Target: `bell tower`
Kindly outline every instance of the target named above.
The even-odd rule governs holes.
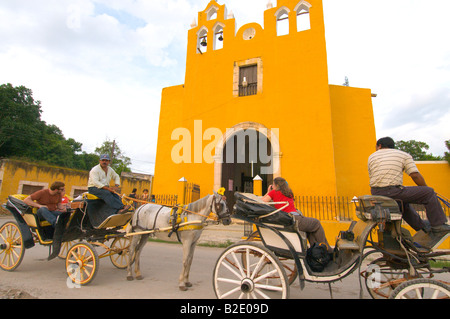
[[[329,85],[323,9],[322,0],[278,0],[275,7],[270,0],[265,6],[263,25],[251,22],[237,28],[234,14],[216,1],[212,0],[191,24],[188,35],[185,84],[163,89],[155,175],[155,188],[162,187],[160,193],[170,192],[172,181],[177,181],[182,177],[201,185],[202,196],[222,186],[230,191],[249,183],[257,174],[268,184],[271,178],[279,176],[286,178],[295,194],[333,196],[339,194],[337,175],[344,185],[355,183],[367,172],[363,160],[356,170],[356,161],[350,166],[345,159],[354,143],[362,144],[360,140],[372,139],[374,129],[370,90],[357,89],[347,90]],[[268,144],[267,154],[259,154],[264,147],[258,147],[258,157],[250,158],[251,143],[243,142],[244,160],[236,165],[223,162],[230,152],[239,152],[239,146],[233,145],[230,139],[240,133],[256,136],[256,141]],[[190,133],[189,141],[193,148],[183,153],[183,161],[172,161],[173,148],[177,141],[173,133],[178,127]],[[366,129],[360,130],[357,137],[349,132],[354,124],[340,114],[362,114],[361,121]],[[205,151],[207,155],[215,161],[205,161]],[[267,166],[261,157],[271,160]],[[355,177],[351,180],[346,177],[350,172]],[[273,167],[271,171],[265,170],[266,166]]]

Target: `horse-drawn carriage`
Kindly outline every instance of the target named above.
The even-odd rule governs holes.
[[[351,223],[350,228],[337,239],[335,249],[330,261],[321,269],[314,268],[309,254],[306,235],[298,230],[291,216],[279,209],[275,209],[268,203],[262,202],[254,195],[235,193],[236,201],[233,217],[255,225],[256,230],[247,241],[241,242],[227,248],[216,262],[213,278],[213,286],[217,298],[288,298],[291,284],[298,278],[302,290],[306,282],[323,283],[330,284],[344,278],[359,269],[360,276],[360,287],[363,279],[372,298],[450,298],[450,287],[448,282],[432,278],[439,273],[450,273],[450,268],[434,269],[431,263],[434,258],[450,254],[448,251],[433,251],[445,238],[435,241],[422,231],[410,237],[401,226],[402,215],[397,202],[387,197],[375,196],[362,196],[355,202],[359,220]]]
[[[73,207],[59,216],[55,227],[38,217],[36,208],[32,208],[23,202],[24,196],[20,195],[9,196],[6,207],[11,213],[16,221],[7,221],[0,229],[0,269],[7,271],[13,271],[18,268],[22,261],[26,250],[34,247],[36,243],[49,247],[49,260],[57,257],[65,259],[66,270],[68,275],[75,284],[86,285],[92,281],[97,273],[99,265],[99,259],[109,257],[114,266],[120,269],[125,269],[128,264],[127,251],[131,240],[126,237],[124,227],[130,220],[132,216],[132,212],[118,215],[114,214],[103,201],[90,194],[83,194],[81,199],[72,203]],[[104,248],[104,252],[99,255],[94,247]]]
[[[136,279],[142,279],[139,268],[139,256],[150,235],[159,235],[167,239],[173,234],[176,239],[183,243],[183,269],[180,278],[180,289],[184,290],[191,285],[188,280],[190,266],[193,256],[194,248],[206,223],[210,219],[228,225],[231,221],[228,209],[222,195],[215,193],[188,205],[171,207],[147,203],[139,207],[136,211],[123,214],[115,214],[104,201],[86,192],[81,200],[72,202],[72,208],[59,216],[55,227],[38,217],[37,210],[23,203],[24,195],[9,196],[6,206],[16,220],[7,222],[0,228],[0,268],[6,271],[14,271],[21,264],[26,249],[34,247],[36,243],[49,247],[49,260],[58,257],[65,259],[66,273],[75,285],[88,285],[94,278],[99,268],[99,259],[109,257],[114,266],[120,269],[128,269],[128,280],[133,279],[131,265],[135,262]],[[105,249],[101,255],[97,253],[95,247]],[[106,246],[111,239],[111,245]]]

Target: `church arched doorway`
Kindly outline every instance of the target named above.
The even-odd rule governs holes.
[[[260,176],[263,180],[262,185],[264,195],[268,186],[272,183],[274,175],[273,166],[273,157],[274,153],[270,139],[266,136],[267,132],[263,132],[254,128],[249,128],[234,131],[226,140],[223,146],[223,151],[221,155],[221,185],[226,189],[225,193],[228,206],[231,210],[235,202],[234,195],[235,192],[240,192],[253,193],[253,180],[256,176]]]

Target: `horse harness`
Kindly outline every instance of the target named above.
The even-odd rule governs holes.
[[[209,215],[203,215],[199,213],[191,211],[187,209],[188,205],[182,206],[176,206],[172,208],[170,215],[171,216],[170,221],[172,228],[168,236],[170,238],[174,232],[175,233],[179,242],[181,242],[179,231],[188,230],[193,230],[197,229],[198,230],[204,227],[201,225],[193,226],[195,225],[187,226],[183,226],[180,230],[180,225],[182,221],[181,215],[185,212],[197,215],[208,218],[210,218]],[[216,212],[220,210],[220,200],[218,204],[214,195],[209,211],[211,211],[214,204]],[[179,209],[183,212],[178,213]],[[156,220],[156,216],[154,224],[155,226]],[[187,221],[187,217],[185,217],[185,221]]]
[[[184,226],[180,228],[180,224],[182,223],[181,215],[185,212],[197,215],[208,218],[210,218],[209,216],[194,212],[187,209],[188,205],[180,206],[173,206],[170,213],[170,219],[169,223],[171,224],[172,228],[168,236],[170,238],[174,232],[175,233],[179,242],[181,242],[179,231],[188,230],[198,230],[204,227],[201,225],[196,225]],[[152,230],[156,230],[155,225],[156,227],[156,222],[159,214],[162,209],[169,206],[161,206],[154,217],[153,228]],[[210,207],[209,211],[212,211],[213,204],[218,212],[220,208],[220,200],[218,204],[213,196],[213,200]],[[138,210],[134,227],[144,230],[146,230],[139,226],[139,216],[140,210]],[[187,221],[187,216],[185,216],[185,221]]]

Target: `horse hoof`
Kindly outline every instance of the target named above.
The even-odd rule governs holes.
[[[186,286],[179,286],[180,291],[187,291],[188,290]]]
[[[186,282],[185,285],[187,287],[192,287],[192,283],[190,282]]]
[[[137,276],[136,279],[137,280],[143,280],[144,277],[140,275],[141,276]]]
[[[127,276],[127,280],[129,281],[133,281],[134,280],[133,276]]]

